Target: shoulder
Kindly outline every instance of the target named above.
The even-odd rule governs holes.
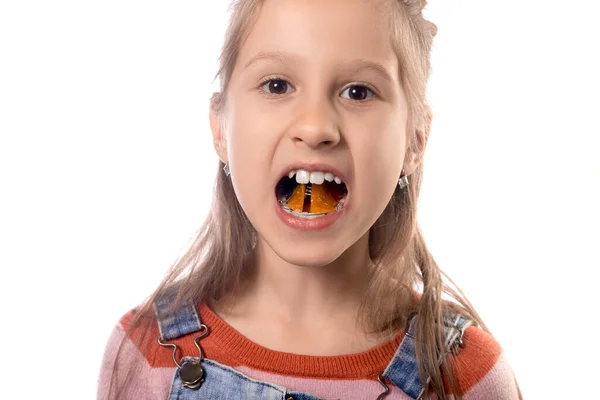
[[[519,398],[518,391],[513,371],[501,346],[491,334],[476,326],[470,326],[465,330],[463,338],[463,346],[459,348],[457,352],[450,357],[452,367],[454,371],[461,394],[466,400],[471,399],[506,400]],[[450,386],[448,381],[445,388],[449,391]]]
[[[98,380],[97,399],[113,399],[115,387],[127,398],[145,398],[149,399],[164,398],[168,395],[168,387],[174,366],[173,361],[160,353],[161,347],[157,341],[159,331],[155,318],[152,318],[150,313],[140,314],[144,306],[138,306],[125,313],[114,326],[111,334],[106,344]],[[172,367],[170,368],[156,368],[158,367]],[[164,353],[169,353],[166,349]]]
[[[119,353],[119,361],[124,359],[129,363],[135,361],[140,364],[144,360],[149,363],[153,360],[153,352],[157,351],[152,343],[152,338],[156,336],[158,331],[156,320],[148,313],[141,315],[141,311],[143,311],[143,304],[128,311],[120,317],[113,327],[111,334],[106,344],[104,357],[106,363],[109,359],[114,361],[115,356]]]
[[[166,349],[158,344],[158,339],[160,336],[160,331],[156,315],[152,306],[149,307],[145,304],[141,304],[122,315],[114,329],[119,332],[126,347],[135,348],[135,353],[142,357],[150,367],[164,367],[173,365],[172,360],[168,357],[161,357],[165,354],[171,354]]]
[[[120,317],[113,327],[111,335],[106,344],[103,364],[107,367],[109,362],[113,364],[133,366],[137,366],[141,368],[151,368],[173,366],[172,359],[169,363],[170,358],[165,356],[171,353],[157,343],[160,333],[156,317],[151,307],[149,309],[142,304],[128,311]]]

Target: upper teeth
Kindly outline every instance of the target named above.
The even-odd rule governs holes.
[[[317,171],[309,172],[301,169],[296,171],[292,171],[287,175],[291,179],[296,175],[296,182],[299,184],[308,184],[309,182],[313,184],[322,184],[326,180],[329,182],[334,181],[338,184],[341,184],[342,180],[338,177],[329,172],[323,172]]]

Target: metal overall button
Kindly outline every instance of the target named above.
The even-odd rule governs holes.
[[[198,389],[204,381],[204,370],[201,366],[199,360],[189,360],[183,362],[179,371],[179,375],[184,385],[185,386],[191,389]]]
[[[187,359],[182,358],[181,364],[176,360],[177,345],[170,343],[163,343],[160,336],[158,339],[158,343],[162,346],[167,347],[172,347],[173,349],[172,357],[175,364],[178,368],[178,374],[184,386],[194,390],[199,389],[204,381],[204,370],[201,365],[203,357],[202,349],[198,343],[198,340],[209,334],[209,330],[207,326],[203,324],[200,325],[201,333],[195,337],[194,342],[199,352],[199,358]]]

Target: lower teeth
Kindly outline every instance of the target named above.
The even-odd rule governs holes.
[[[310,219],[317,218],[324,216],[331,213],[312,214],[314,213],[304,212],[300,212],[292,210],[282,203],[280,203],[283,210],[292,215],[296,216]]]
[[[322,217],[326,215],[333,213],[331,212],[317,214],[315,214],[308,212],[300,212],[292,210],[288,207],[286,206],[288,205],[281,201],[280,200],[280,204],[283,210],[292,215],[304,218],[311,219]],[[334,213],[335,212],[339,211],[342,207],[345,201],[345,197],[337,203]]]

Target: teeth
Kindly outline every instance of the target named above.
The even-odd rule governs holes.
[[[286,204],[282,203],[280,203],[282,206],[283,210],[290,214],[300,217],[306,218],[308,219],[312,219],[324,216],[330,213],[327,213],[313,214],[305,212],[298,212],[290,209]]]
[[[287,212],[296,216],[312,219],[312,218],[319,217],[329,214],[331,212],[316,214],[314,214],[306,212],[298,212],[290,209],[285,201],[280,201],[281,206],[283,210]],[[345,202],[346,198],[340,200],[336,206],[335,211],[336,212],[340,210],[343,206]]]
[[[296,174],[296,182],[299,184],[308,184],[309,182],[309,174],[307,171],[303,170],[298,170]]]
[[[322,172],[312,172],[310,175],[310,182],[313,184],[319,184],[317,185],[323,184],[324,180],[324,173]]]
[[[296,176],[296,182],[299,184],[306,184],[310,183],[315,184],[323,184],[325,180],[329,182],[334,181],[338,184],[342,184],[342,180],[338,177],[329,172],[325,173],[320,171],[309,172],[301,169],[296,171],[290,171],[288,175],[289,179],[293,179],[294,175]]]

